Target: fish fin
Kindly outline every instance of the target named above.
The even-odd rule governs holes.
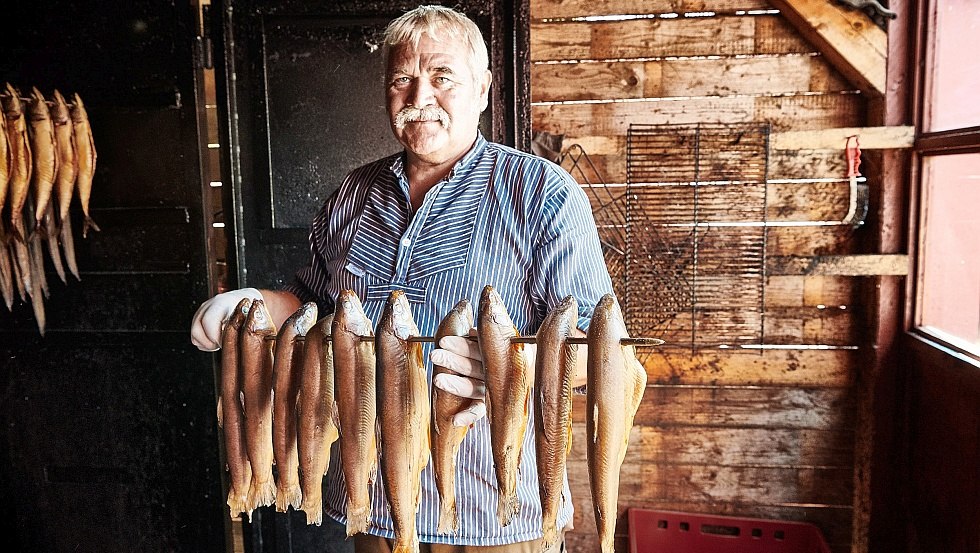
[[[351,501],[348,501],[347,512],[347,518],[346,531],[348,538],[358,533],[366,532],[369,525],[370,506],[365,506],[355,507]]]
[[[444,500],[440,502],[440,511],[437,530],[438,534],[456,534],[458,531],[458,519],[455,498],[449,500]]]
[[[506,526],[510,524],[514,515],[518,513],[520,509],[520,504],[516,493],[505,495],[501,493],[498,497],[498,502],[497,517],[498,521],[501,526]]]
[[[222,400],[220,394],[218,397],[216,414],[217,418],[217,423],[219,428],[223,428],[223,413]]]
[[[239,396],[239,400],[242,410],[242,414],[244,415],[246,410],[245,409],[245,398],[244,391],[240,391]]]
[[[573,436],[571,415],[569,413],[568,422],[566,426],[567,434],[565,453],[566,458],[569,455],[572,448],[572,440]]]
[[[275,503],[277,512],[286,512],[291,505],[295,510],[300,507],[302,500],[302,492],[299,484],[294,484],[289,486],[277,488]]]
[[[312,502],[305,497],[304,496],[301,508],[305,513],[308,525],[313,525],[320,526],[322,523],[322,501]]]
[[[419,545],[418,536],[413,533],[409,538],[407,542],[401,541],[396,542],[395,546],[393,549],[392,553],[419,553]]]
[[[593,439],[593,443],[597,443],[599,424],[599,406],[597,402],[593,407],[592,419],[594,431]]]
[[[245,501],[245,497],[237,492],[235,488],[230,488],[228,493],[227,504],[232,518],[239,516],[242,512],[247,512],[250,518],[251,511],[246,509]]]
[[[83,223],[82,232],[83,238],[87,238],[88,230],[91,229],[99,233],[101,230],[100,228],[91,217],[85,215]]]
[[[544,525],[542,531],[542,547],[541,549],[542,553],[546,553],[552,551],[558,543],[558,535],[556,525],[553,523]]]
[[[276,493],[275,483],[271,480],[259,484],[255,478],[254,472],[247,498],[247,505],[252,508],[268,506],[275,503]]]

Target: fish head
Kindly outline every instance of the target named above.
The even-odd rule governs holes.
[[[51,111],[51,115],[52,119],[56,125],[61,125],[67,123],[70,119],[69,110],[64,98],[56,88],[53,94],[54,99],[53,108]]]
[[[290,323],[298,336],[305,336],[311,327],[317,322],[318,312],[318,308],[316,302],[306,302],[292,315]]]
[[[73,98],[73,104],[71,107],[70,112],[71,118],[74,123],[82,123],[88,120],[88,118],[85,107],[78,93],[74,93]]]
[[[32,101],[29,108],[29,116],[32,121],[45,120],[50,118],[50,112],[46,101],[42,94],[36,87],[32,87],[32,91],[31,95]]]
[[[9,83],[6,83],[7,96],[2,98],[2,105],[5,116],[9,119],[18,119],[22,114],[22,103],[20,99],[20,92]]]
[[[230,325],[238,329],[240,329],[246,320],[252,304],[252,298],[243,298],[236,306],[228,320],[226,325]]]
[[[412,316],[410,305],[408,301],[407,296],[402,290],[394,290],[390,294],[386,304],[384,312],[382,316],[382,321],[386,320],[390,321],[391,329],[394,335],[400,339],[405,340],[411,336],[420,334]]]
[[[245,325],[250,332],[257,334],[275,334],[276,330],[269,313],[264,304],[264,300],[256,299],[252,303],[251,308],[248,313]]]
[[[360,336],[369,336],[373,334],[372,323],[365,314],[360,300],[356,293],[351,290],[343,290],[339,295],[336,304],[334,320],[338,327],[343,329],[347,332]]]
[[[467,330],[473,326],[474,320],[474,315],[472,306],[469,300],[464,298],[457,303],[450,312],[448,316],[453,318],[461,324],[466,326]]]
[[[617,299],[613,294],[609,293],[601,298],[594,308],[590,325],[590,333],[594,327],[596,332],[601,331],[616,334],[623,338],[628,337],[623,314]]]
[[[489,321],[496,325],[510,328],[514,326],[507,310],[506,306],[498,293],[494,290],[492,286],[486,285],[482,293],[479,308],[479,317],[481,321]]]

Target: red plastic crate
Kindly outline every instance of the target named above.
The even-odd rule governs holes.
[[[691,513],[630,508],[628,514],[630,553],[830,553],[830,549],[818,527],[808,523],[724,516],[717,516]]]

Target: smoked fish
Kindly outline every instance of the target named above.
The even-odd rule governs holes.
[[[76,155],[74,131],[69,109],[65,100],[59,91],[54,90],[54,105],[51,114],[56,142],[58,166],[55,182],[55,194],[59,228],[63,226],[68,217],[68,213],[75,185],[76,176],[78,171],[78,161]]]
[[[61,220],[60,235],[60,241],[65,258],[65,262],[73,276],[80,281],[80,276],[75,255],[73,237],[70,215],[67,211]]]
[[[566,339],[575,332],[578,319],[578,304],[574,297],[568,296],[549,312],[539,328],[536,337],[537,350],[535,360],[534,410],[535,416],[535,444],[539,491],[542,508],[542,552],[552,551],[559,542],[556,523],[563,498],[562,492],[566,476],[566,458],[571,447],[572,433],[572,391],[578,354],[576,345],[566,343]]]
[[[277,331],[262,300],[258,299],[253,301],[240,336],[240,357],[242,369],[242,382],[246,449],[252,473],[246,500],[246,510],[250,512],[256,508],[274,504],[276,489],[272,473],[274,458],[272,432],[273,403],[272,399],[273,339]]]
[[[10,212],[10,231],[16,240],[22,243],[26,241],[26,233],[23,221],[23,209],[26,202],[33,168],[33,163],[23,105],[18,91],[7,82],[6,89],[8,94],[3,97],[3,110],[6,121],[7,138],[11,161],[8,189]],[[25,265],[20,265],[21,276],[27,289],[31,289],[29,272],[25,275]]]
[[[376,401],[376,360],[374,344],[361,338],[374,336],[371,320],[364,313],[360,300],[353,291],[343,290],[338,297],[331,331],[334,360],[340,453],[348,501],[346,508],[347,525],[346,530],[348,536],[367,531],[371,508],[370,488],[374,484],[377,472]]]
[[[432,386],[432,454],[433,472],[437,490],[440,498],[440,511],[437,532],[444,534],[455,534],[458,529],[458,518],[456,505],[455,480],[457,457],[460,445],[467,434],[468,427],[458,427],[453,424],[454,416],[466,408],[473,400],[460,397]],[[469,301],[464,298],[443,318],[435,334],[435,342],[437,346],[444,336],[466,336],[474,323],[473,311]],[[448,368],[433,364],[433,377],[442,373],[456,374]]]
[[[631,428],[646,385],[646,372],[636,358],[634,346],[621,344],[621,339],[629,337],[619,304],[611,293],[602,297],[594,310],[587,336],[588,356],[587,362],[586,425],[588,472],[600,544],[602,553],[613,553],[614,533],[617,515],[620,470],[626,453]]]
[[[0,106],[0,212],[1,214],[6,203],[12,161],[10,149],[8,143],[6,118],[3,112],[2,106]],[[5,240],[5,233],[2,222],[0,220],[0,240]]]
[[[47,243],[49,256],[57,274],[63,283],[67,283],[65,271],[61,259],[61,254],[58,247],[58,235],[57,224],[55,220],[54,203],[53,199],[49,199],[48,204],[43,217],[44,231],[43,235]]]
[[[89,212],[89,204],[97,158],[97,154],[91,128],[86,110],[78,93],[73,96],[74,101],[70,111],[73,127],[78,171],[76,178],[76,185],[84,217],[82,232],[83,238],[86,237],[89,229],[100,231],[100,229],[92,219]]]
[[[237,305],[234,312],[222,330],[221,368],[217,412],[218,424],[222,431],[226,462],[229,473],[229,487],[227,499],[231,517],[235,517],[245,511],[251,519],[251,510],[246,505],[248,490],[251,479],[251,467],[246,452],[245,443],[241,364],[239,348],[240,334],[252,304],[252,298],[244,298]]]
[[[322,522],[322,482],[330,463],[331,447],[338,436],[334,387],[334,365],[332,347],[329,337],[334,316],[330,314],[322,319],[307,332],[301,369],[301,380],[297,407],[298,417],[298,452],[301,476],[302,496],[301,510],[305,511],[307,523],[319,526]]]
[[[486,406],[487,418],[490,426],[491,446],[499,496],[497,514],[498,522],[503,526],[508,525],[515,514],[519,513],[520,505],[517,495],[518,475],[523,442],[528,422],[531,381],[527,363],[523,353],[523,345],[511,343],[511,339],[519,335],[499,294],[488,284],[482,292],[478,311],[477,330],[479,344],[486,372]]]
[[[9,253],[9,248],[3,244],[3,240],[0,240],[0,292],[1,292],[8,311],[12,310],[14,298],[14,270]]]
[[[303,305],[284,322],[279,331],[274,350],[273,383],[273,443],[275,464],[277,468],[277,489],[275,502],[277,511],[285,513],[291,505],[295,510],[300,508],[302,496],[299,475],[299,465],[297,449],[297,398],[301,375],[303,355],[303,340],[309,330],[317,321],[317,305],[312,302]]]
[[[29,106],[28,118],[31,130],[30,136],[33,159],[33,174],[35,211],[34,216],[34,232],[39,232],[43,229],[42,220],[53,191],[58,168],[58,154],[56,144],[54,125],[48,105],[44,97],[37,88],[33,86],[31,95],[32,101]]]
[[[389,295],[375,334],[377,362],[377,418],[380,431],[380,464],[385,494],[390,508],[396,535],[393,553],[418,553],[419,543],[415,521],[421,498],[421,473],[429,459],[430,408],[427,378],[421,343],[407,341],[410,337],[419,335],[419,331],[413,319],[407,298],[403,291],[395,290]]]

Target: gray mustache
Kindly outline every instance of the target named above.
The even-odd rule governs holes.
[[[394,120],[394,124],[397,129],[403,129],[407,123],[419,121],[438,121],[444,128],[449,129],[450,125],[450,119],[449,115],[445,110],[438,106],[428,106],[420,108],[412,106],[407,106],[399,111],[396,115]]]

